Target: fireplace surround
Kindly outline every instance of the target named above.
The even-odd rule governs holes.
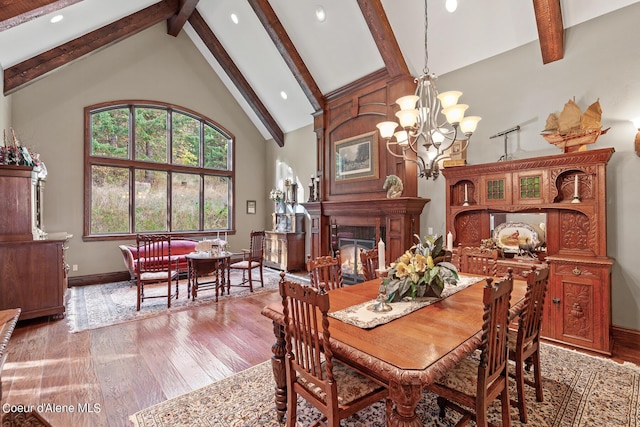
[[[325,201],[304,203],[309,214],[311,222],[310,237],[311,257],[331,254],[334,248],[332,240],[334,227],[374,227],[376,243],[382,236],[385,243],[385,251],[386,259],[390,262],[396,259],[407,249],[412,245],[414,234],[420,234],[420,215],[425,205],[431,199],[415,197],[399,197],[401,198],[340,201]]]

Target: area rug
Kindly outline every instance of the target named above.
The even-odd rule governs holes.
[[[188,309],[207,304],[215,304],[215,289],[200,290],[196,299],[187,298],[187,280],[182,278],[179,282],[179,298],[171,301],[171,309],[167,309],[167,298],[156,298],[146,299],[143,303],[140,311],[136,311],[137,295],[137,289],[127,281],[96,285],[80,286],[71,288],[66,307],[67,319],[71,332],[77,332],[146,318],[160,314]],[[262,271],[264,275],[264,287],[260,287],[258,273],[254,270],[253,294],[275,291],[278,287],[281,272],[266,268]],[[247,296],[251,294],[248,287],[231,286],[230,295],[219,296],[219,301],[231,298]],[[161,293],[166,293],[166,284],[145,285],[145,295],[151,295]],[[242,272],[232,271],[231,276],[231,284],[238,284],[242,282]],[[287,274],[287,279],[304,282],[306,278],[295,275]]]
[[[511,407],[512,426],[595,427],[640,427],[640,367],[629,363],[619,364],[603,358],[589,356],[575,351],[567,350],[544,343],[541,350],[544,394],[544,402],[537,402],[532,388],[527,386],[528,424],[519,423],[517,408]],[[150,407],[129,417],[135,427],[206,426],[231,427],[278,426],[274,402],[274,385],[270,362],[265,362],[240,373],[194,391]],[[448,409],[446,419],[438,419],[438,408],[433,394],[426,392],[416,411],[425,426],[453,426],[459,417]],[[348,427],[384,426],[384,403],[380,402],[343,421],[341,426]],[[307,426],[320,415],[317,411],[303,400],[299,400],[297,425]],[[490,420],[500,423],[500,404],[495,401],[490,410]],[[511,398],[515,397],[515,384],[511,383]]]

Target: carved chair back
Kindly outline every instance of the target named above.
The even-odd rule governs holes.
[[[307,268],[310,278],[311,286],[318,289],[323,283],[327,290],[330,290],[343,287],[344,285],[344,280],[342,272],[342,262],[339,250],[334,257],[329,255],[325,256],[320,256],[312,260],[309,255],[307,263]]]
[[[487,284],[484,289],[483,299],[484,307],[481,350],[480,362],[478,373],[479,391],[480,383],[484,384],[483,389],[487,392],[491,384],[499,377],[504,377],[505,387],[508,376],[507,368],[508,358],[508,346],[507,348],[510,303],[510,298],[513,287],[513,277],[511,272],[493,285],[491,278],[487,278]]]
[[[362,270],[365,281],[372,280],[376,278],[376,270],[378,266],[378,257],[379,253],[377,247],[369,250],[360,250],[360,261],[362,265]]]
[[[497,276],[497,264],[498,252],[495,250],[489,250],[477,247],[463,247],[459,249],[459,255],[460,271],[473,274],[479,274],[489,276]]]

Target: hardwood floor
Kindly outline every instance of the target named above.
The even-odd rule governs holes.
[[[29,321],[18,324],[8,345],[8,356],[2,372],[3,410],[7,404],[36,405],[41,404],[62,405],[57,410],[39,411],[53,426],[122,427],[130,424],[128,416],[144,408],[201,387],[270,359],[273,340],[273,325],[259,313],[265,305],[279,299],[278,293],[273,291],[247,297],[227,300],[205,307],[200,307],[123,324],[70,334],[66,319],[55,321]]]
[[[8,345],[8,357],[2,373],[3,404],[36,405],[40,404],[61,405],[57,408],[50,407],[41,414],[54,426],[120,427],[129,425],[128,416],[147,407],[206,385],[269,359],[273,340],[272,324],[259,313],[265,305],[279,299],[277,291],[242,298],[225,300],[213,305],[158,316],[133,322],[71,334],[66,319],[55,321],[28,321],[18,325]],[[614,360],[625,360],[640,363],[637,348],[624,341],[614,345]]]

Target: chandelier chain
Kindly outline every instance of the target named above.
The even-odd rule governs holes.
[[[425,0],[424,3],[424,59],[424,63],[423,74],[429,74],[428,61],[429,57],[428,50],[428,21],[427,4],[427,0]]]

